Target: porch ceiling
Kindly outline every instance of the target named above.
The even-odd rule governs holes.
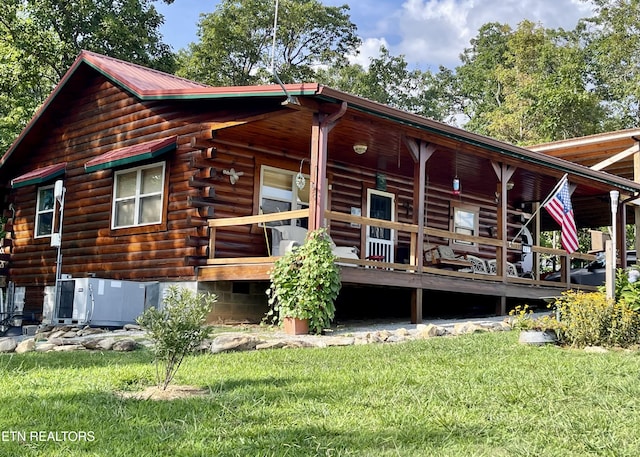
[[[521,203],[538,202],[543,201],[564,173],[544,163],[544,157],[537,163],[530,160],[522,161],[489,147],[460,140],[359,110],[349,108],[343,117],[338,120],[328,137],[328,158],[338,166],[355,173],[360,169],[367,169],[376,172],[413,177],[415,163],[405,143],[406,137],[425,141],[435,146],[435,151],[427,163],[427,185],[444,189],[451,188],[454,176],[459,177],[462,187],[462,200],[466,195],[478,195],[490,199],[495,198],[498,179],[490,161],[500,162],[515,166],[516,170],[511,179],[514,188],[508,193],[509,203],[517,208]],[[311,141],[312,110],[293,110],[288,114],[270,117],[241,126],[223,130],[218,133],[217,139],[230,138],[252,146],[266,148],[296,160],[309,154]],[[570,175],[570,183],[578,185],[572,197],[577,225],[581,227],[596,227],[610,224],[609,190],[613,187],[576,175]],[[367,144],[367,151],[359,156],[352,148],[355,143]],[[542,211],[542,225],[553,228],[555,223]]]

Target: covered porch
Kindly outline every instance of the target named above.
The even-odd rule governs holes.
[[[203,138],[218,149],[218,158],[244,173],[232,194],[248,205],[216,206],[214,218],[208,218],[208,257],[197,269],[197,281],[266,281],[274,261],[269,232],[274,225],[303,227],[308,231],[326,226],[336,245],[358,247],[358,258],[339,258],[344,285],[396,288],[410,292],[412,322],[420,322],[429,291],[453,292],[494,298],[496,314],[505,314],[508,299],[538,300],[557,295],[571,286],[567,274],[572,261],[594,261],[595,255],[574,253],[571,257],[563,250],[540,247],[540,232],[560,228],[540,206],[564,175],[568,177],[576,224],[580,229],[611,225],[609,190],[619,190],[622,203],[640,194],[640,185],[631,180],[499,141],[321,86],[288,87],[288,97],[250,93],[254,97],[261,97],[262,113],[258,117],[236,113],[234,122],[210,123],[211,134]],[[543,256],[557,256],[563,274],[560,283],[543,280],[540,261]],[[266,190],[291,185],[291,201],[284,206],[273,204],[279,197],[270,196]],[[280,171],[289,172],[288,185],[281,176],[271,178]],[[477,258],[487,271],[472,267]],[[296,189],[299,174],[303,186]],[[619,246],[625,244],[623,237],[618,237]]]
[[[358,224],[371,228],[390,229],[407,235],[411,240],[411,254],[408,261],[401,263],[367,259],[338,258],[337,262],[340,266],[343,285],[366,287],[386,287],[409,291],[411,298],[411,323],[422,322],[423,308],[423,294],[435,291],[477,296],[492,297],[495,301],[495,314],[502,315],[506,313],[507,300],[540,302],[551,297],[558,296],[569,287],[580,288],[584,290],[596,290],[595,286],[568,284],[566,274],[562,283],[541,280],[538,272],[523,277],[506,274],[508,268],[496,268],[495,272],[475,270],[465,255],[460,255],[453,263],[429,261],[429,250],[417,245],[419,225],[386,221],[336,212],[326,211],[325,216],[330,227],[332,221]],[[207,260],[207,264],[198,268],[198,281],[267,281],[277,256],[218,258],[213,256]],[[217,230],[308,217],[308,209],[273,214],[209,220],[210,234],[210,252],[215,252]],[[448,231],[425,227],[423,231],[424,238],[451,239],[455,238],[479,244],[488,249],[504,248],[509,254],[520,255],[522,250],[522,243],[506,243],[494,238],[458,234]],[[595,259],[595,255],[577,253],[571,257],[563,250],[535,246],[530,246],[532,255],[537,256],[541,254],[560,256],[562,266],[570,265],[572,258],[588,262]]]

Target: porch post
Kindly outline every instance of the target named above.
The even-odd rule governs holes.
[[[418,203],[414,204],[413,221],[417,226],[415,249],[411,254],[415,262],[417,274],[422,274],[424,259],[424,235],[425,221],[426,163],[435,150],[434,146],[423,141],[417,141],[413,139],[405,138],[405,143],[409,149],[417,166],[414,166],[414,176],[413,201]],[[419,287],[412,291],[411,308],[411,324],[421,323],[423,319],[422,312],[422,305],[423,289]]]
[[[313,231],[324,226],[324,218],[326,207],[326,190],[325,188],[327,180],[327,149],[328,135],[337,122],[344,114],[347,108],[346,102],[343,102],[338,111],[331,114],[315,113],[313,117],[311,145],[310,178],[310,208],[308,226],[308,231]]]
[[[508,204],[508,193],[507,184],[515,171],[514,167],[508,165],[495,163],[491,162],[499,180],[497,184],[497,192],[499,196],[497,211],[497,228],[498,234],[501,240],[501,245],[496,248],[496,275],[503,275],[503,282],[507,281],[506,271],[508,256],[507,248],[508,238],[507,224]],[[497,306],[496,312],[499,316],[506,314],[506,298],[502,297]]]

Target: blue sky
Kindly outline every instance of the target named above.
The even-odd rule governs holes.
[[[411,68],[436,71],[441,64],[450,69],[459,64],[459,55],[469,44],[469,40],[476,36],[479,27],[488,22],[508,23],[514,27],[525,18],[549,28],[573,29],[579,18],[591,16],[590,5],[582,0],[359,0],[323,0],[324,4],[334,6],[349,4],[352,21],[356,24],[363,43],[360,53],[354,60],[366,65],[370,56],[377,56],[380,45],[384,44],[393,55],[404,55]],[[197,40],[197,25],[201,13],[214,12],[218,0],[176,0],[171,6],[158,1],[155,6],[165,17],[165,24],[161,30],[165,40],[176,51]]]

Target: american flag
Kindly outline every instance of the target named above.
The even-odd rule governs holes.
[[[568,183],[566,176],[553,195],[544,206],[545,208],[553,218],[561,227],[561,243],[564,249],[570,254],[578,249],[578,238],[570,196]]]

